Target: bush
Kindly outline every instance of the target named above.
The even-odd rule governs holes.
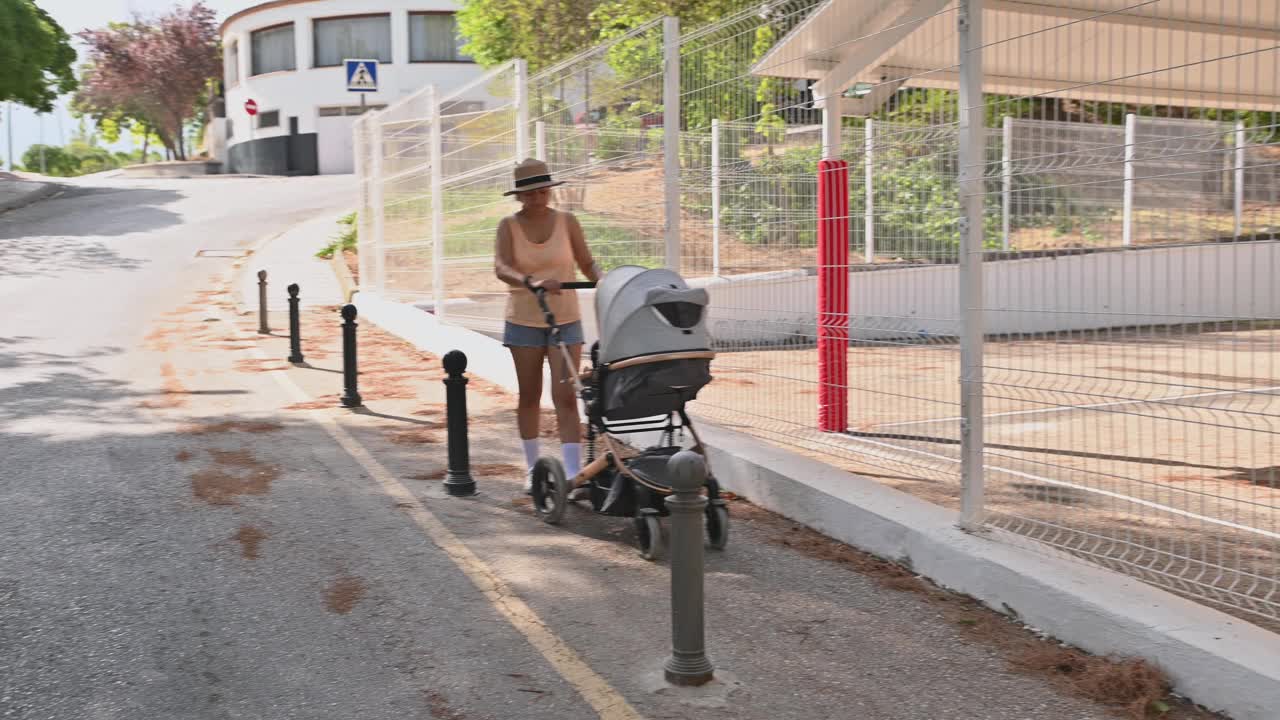
[[[333,257],[335,252],[341,251],[354,253],[358,252],[358,232],[357,215],[354,211],[338,219],[338,224],[344,226],[330,243],[316,253],[316,258],[329,259]]]

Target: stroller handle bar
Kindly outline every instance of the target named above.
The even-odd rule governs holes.
[[[555,320],[546,299],[547,291],[543,288],[526,284],[526,286],[536,297],[540,307],[549,326],[556,328]],[[566,290],[593,289],[597,286],[595,282],[587,281],[567,281],[561,283],[561,289]]]

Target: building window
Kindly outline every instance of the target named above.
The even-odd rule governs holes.
[[[314,66],[319,67],[339,66],[347,59],[375,59],[385,64],[392,61],[390,15],[368,15],[336,18],[318,19],[314,21]]]
[[[472,59],[464,54],[461,49],[466,42],[458,33],[456,19],[454,13],[412,13],[409,18],[410,48],[410,61],[415,62],[472,62]]]
[[[278,109],[259,113],[257,117],[257,128],[267,128],[278,127],[280,118]]]
[[[291,71],[296,69],[295,55],[294,24],[287,24],[255,31],[251,35],[251,76],[280,71]]]
[[[238,49],[238,42],[232,39],[224,48],[224,75],[225,81],[228,86],[236,86],[239,82]]]

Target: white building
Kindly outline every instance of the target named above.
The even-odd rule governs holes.
[[[221,27],[224,62],[225,118],[216,118],[208,130],[226,141],[209,144],[227,172],[278,174],[348,173],[353,171],[352,126],[355,117],[368,109],[383,107],[404,95],[434,82],[444,93],[482,75],[482,70],[461,52],[454,14],[458,4],[450,0],[274,0],[232,14]],[[348,59],[378,59],[378,92],[366,93],[347,92],[344,62]],[[244,107],[252,98],[259,113],[251,118]]]

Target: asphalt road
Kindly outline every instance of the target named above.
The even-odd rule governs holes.
[[[612,534],[619,524],[575,514],[569,528],[545,527],[516,506],[518,473],[487,470],[486,495],[476,501],[444,501],[431,479],[443,469],[438,368],[424,373],[421,358],[385,344],[365,371],[382,362],[382,384],[366,388],[377,413],[341,416],[343,426],[387,468],[387,482],[337,443],[331,429],[290,408],[288,385],[244,353],[263,348],[282,357],[282,337],[245,341],[211,308],[207,291],[232,261],[196,255],[200,250],[243,247],[324,213],[339,213],[355,194],[351,177],[85,182],[52,199],[0,216],[0,659],[0,717],[46,720],[435,718],[449,720],[660,718],[913,720],[930,716],[991,720],[1106,718],[1106,710],[1011,670],[995,649],[967,639],[965,626],[917,595],[890,590],[845,567],[798,553],[749,523],[735,527],[732,551],[708,559],[709,624],[719,669],[742,684],[729,701],[683,698],[651,683],[667,650],[666,567],[644,562]],[[286,369],[296,391],[332,409],[337,380],[332,318],[317,308],[307,352],[314,367]],[[510,397],[476,403],[472,452],[492,469],[519,456],[509,424]],[[568,663],[553,664],[535,638],[556,638],[602,679]],[[518,622],[500,608],[511,592],[538,616]],[[479,564],[507,585],[487,595],[476,589]],[[447,552],[431,522],[453,534],[466,552]],[[637,714],[602,709],[623,696]],[[592,708],[584,690],[612,686]],[[399,497],[386,488],[417,481]]]

